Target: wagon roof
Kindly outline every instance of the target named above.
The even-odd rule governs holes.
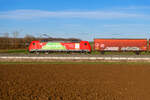
[[[121,40],[126,40],[124,39],[129,40],[148,40],[145,38],[94,38],[94,40],[97,39],[108,39]]]

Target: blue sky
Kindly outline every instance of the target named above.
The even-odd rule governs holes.
[[[3,36],[7,31],[11,35],[14,31],[18,31],[20,33],[19,36],[22,37],[28,34],[38,37],[40,37],[42,33],[46,33],[51,37],[75,38],[79,38],[85,40],[93,40],[93,38],[150,38],[150,0],[0,0],[0,36]]]

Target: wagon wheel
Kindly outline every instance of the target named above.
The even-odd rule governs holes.
[[[101,51],[101,54],[104,55],[106,53],[103,51]]]
[[[136,55],[140,55],[140,52],[137,51],[136,53],[135,51]]]

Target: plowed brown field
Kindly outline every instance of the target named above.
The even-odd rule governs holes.
[[[142,65],[130,64],[93,64],[47,64],[11,64],[6,65],[0,64],[0,100],[150,100],[150,65],[146,64]]]

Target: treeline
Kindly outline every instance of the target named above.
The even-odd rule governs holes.
[[[30,42],[35,40],[50,41],[80,41],[80,39],[72,38],[67,39],[61,38],[38,38],[31,36],[27,36],[23,38],[18,38],[12,37],[14,38],[6,37],[0,37],[0,49],[27,49],[28,48],[30,43],[32,43]]]

